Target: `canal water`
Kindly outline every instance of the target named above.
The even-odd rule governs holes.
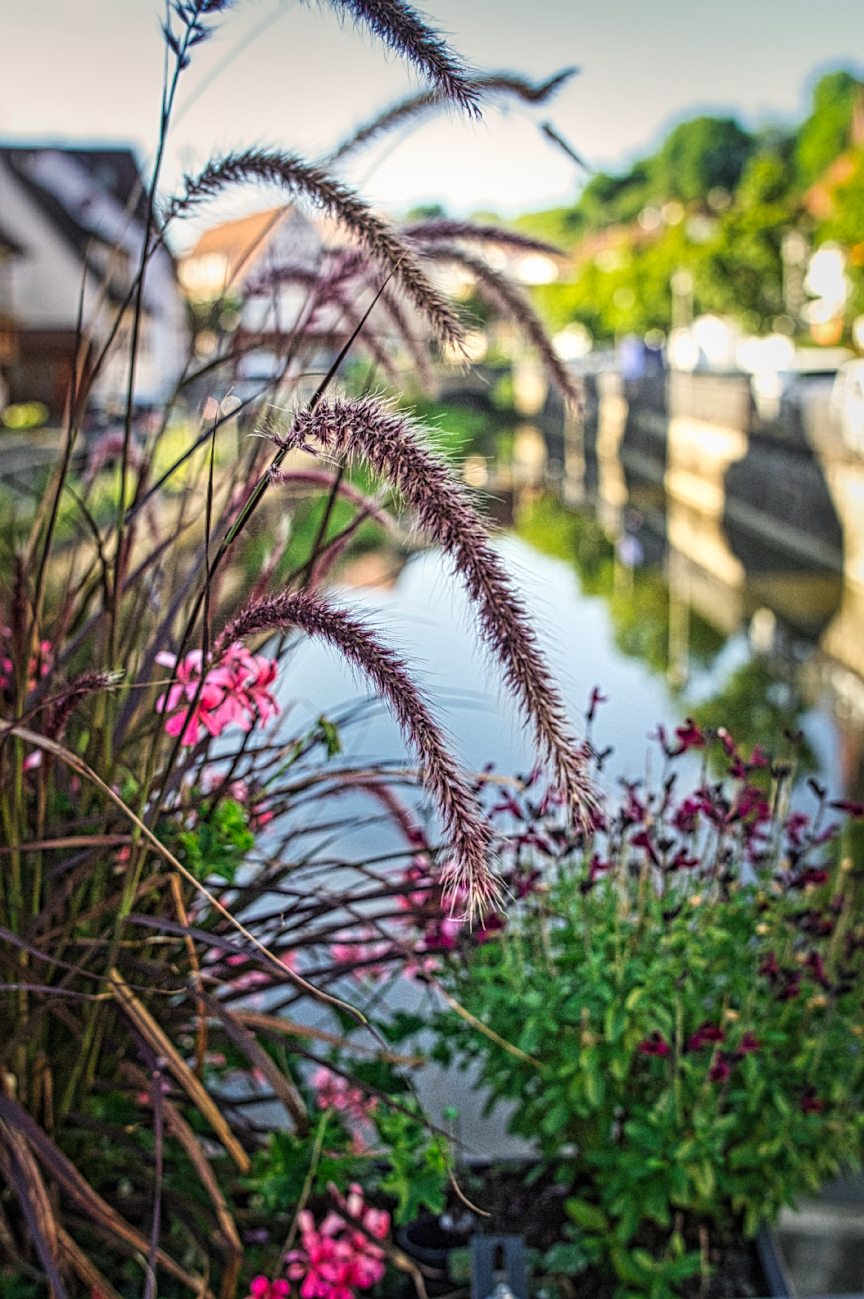
[[[783,642],[783,652],[774,652],[784,633],[767,609],[728,635],[691,610],[688,615],[686,663],[682,662],[680,621],[660,556],[651,562],[635,530],[629,546],[608,541],[591,507],[570,511],[548,493],[526,492],[517,506],[515,523],[496,542],[529,612],[565,699],[576,733],[584,733],[584,717],[592,688],[599,687],[608,701],[599,709],[592,736],[597,749],[614,749],[604,766],[604,780],[610,794],[620,778],[641,779],[658,771],[657,726],[663,723],[668,734],[689,715],[708,725],[725,725],[744,745],[788,746],[782,731],[803,731],[803,763],[838,791],[843,783],[843,734],[829,701],[807,675],[811,647],[805,641]],[[370,568],[349,569],[334,596],[362,612],[385,640],[403,653],[431,698],[465,766],[478,772],[491,763],[502,776],[526,773],[533,765],[532,749],[514,705],[479,640],[470,603],[442,553],[431,549],[388,571],[386,562],[374,567],[376,584],[357,586]],[[300,716],[337,715],[363,696],[362,685],[328,648],[307,640],[296,649],[282,692]],[[354,758],[398,758],[402,752],[396,727],[383,709],[375,709],[344,731],[345,751]]]

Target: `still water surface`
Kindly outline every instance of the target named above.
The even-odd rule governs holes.
[[[707,653],[691,655],[688,678],[683,688],[674,686],[651,650],[668,635],[665,628],[636,606],[623,632],[614,614],[629,603],[626,584],[635,578],[625,570],[613,599],[586,593],[574,563],[541,552],[512,532],[498,543],[514,581],[532,615],[541,642],[559,682],[577,733],[584,732],[584,714],[592,687],[599,686],[608,699],[599,712],[593,738],[598,748],[615,748],[603,771],[608,789],[621,777],[637,779],[658,770],[657,750],[649,738],[661,722],[670,730],[691,713],[713,717],[728,699],[729,716],[722,720],[746,742],[773,738],[765,731],[792,722],[804,731],[814,765],[834,790],[840,788],[839,737],[829,708],[807,703],[788,680],[755,654],[745,632],[714,641]],[[491,761],[502,774],[525,773],[533,764],[532,750],[515,708],[478,641],[469,602],[439,551],[415,555],[402,569],[392,587],[340,588],[337,598],[364,612],[383,638],[404,653],[433,700],[465,766],[478,771]],[[333,715],[362,692],[362,688],[331,651],[309,640],[298,647],[282,692],[301,716]],[[348,754],[366,758],[396,758],[402,752],[394,723],[378,711],[344,735]],[[770,695],[767,711],[751,701],[751,686]]]

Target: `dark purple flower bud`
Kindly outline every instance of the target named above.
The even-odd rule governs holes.
[[[737,757],[737,748],[728,731],[724,726],[717,729],[717,735],[721,742],[728,756],[733,757]]]
[[[602,695],[599,687],[596,686],[592,688],[589,703],[589,707],[586,716],[587,721],[590,723],[595,718],[597,706],[608,701],[608,697]]]
[[[725,1040],[725,1033],[723,1029],[706,1020],[687,1041],[686,1051],[695,1051],[703,1049],[706,1045],[712,1045]]]
[[[671,872],[680,869],[691,869],[698,866],[700,862],[699,858],[689,856],[685,848],[681,848],[677,853],[670,863],[668,868]]]
[[[480,927],[473,932],[472,936],[476,944],[482,944],[492,940],[505,929],[507,922],[506,917],[500,913],[495,912],[486,915],[483,919]]]
[[[807,885],[821,886],[826,883],[829,877],[827,871],[815,868],[807,868],[791,882],[793,887],[803,887]]]
[[[746,1031],[743,1035],[735,1053],[743,1056],[750,1053],[754,1053],[761,1049],[761,1044],[752,1031]]]
[[[703,733],[696,725],[692,718],[688,717],[683,725],[676,728],[675,732],[679,742],[677,749],[672,752],[669,756],[677,756],[686,752],[692,748],[703,748],[706,744],[706,739]]]
[[[729,1063],[720,1055],[709,1070],[708,1075],[709,1082],[723,1082],[729,1077],[730,1071]]]
[[[636,795],[636,785],[623,782],[626,793],[626,802],[621,814],[623,825],[638,824],[645,820],[646,808]]]
[[[772,949],[759,966],[759,974],[773,981],[779,976],[780,968],[775,955]]]
[[[639,832],[633,836],[630,842],[633,847],[642,848],[646,851],[651,862],[658,867],[660,863],[659,858],[652,842],[650,832],[646,829]]]
[[[791,814],[788,818],[785,825],[785,832],[790,842],[794,847],[799,848],[803,847],[803,843],[802,832],[809,826],[810,818],[805,814],[797,812]]]
[[[535,891],[537,884],[541,882],[542,874],[540,870],[535,869],[530,871],[527,875],[518,875],[512,880],[512,885],[516,894],[517,898],[523,898],[530,895]]]
[[[602,861],[598,854],[595,853],[592,857],[589,867],[589,882],[594,883],[600,875],[610,868],[610,863]]]
[[[668,1044],[659,1032],[655,1031],[639,1044],[638,1050],[642,1053],[650,1056],[663,1057],[668,1056],[670,1048]]]
[[[801,1100],[800,1106],[802,1113],[822,1113],[825,1108],[825,1102],[818,1098],[813,1088],[808,1088]]]
[[[821,955],[817,952],[813,952],[808,955],[805,965],[813,974],[816,981],[826,988],[831,987],[831,982],[827,974]]]
[[[841,800],[830,803],[830,807],[844,812],[853,819],[858,820],[864,819],[864,803],[847,800]]]

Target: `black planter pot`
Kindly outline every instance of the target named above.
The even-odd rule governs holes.
[[[413,1261],[425,1268],[433,1269],[441,1275],[425,1277],[427,1291],[430,1297],[445,1294],[453,1288],[449,1267],[452,1251],[467,1248],[469,1234],[445,1229],[434,1215],[425,1215],[400,1228],[397,1234],[397,1243]]]

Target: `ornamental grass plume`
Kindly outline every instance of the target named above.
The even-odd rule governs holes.
[[[0,570],[0,861],[0,1272],[61,1299],[128,1292],[130,1254],[145,1264],[144,1298],[185,1293],[205,1299],[287,1299],[289,1283],[277,1279],[290,1222],[332,1181],[393,1178],[398,1222],[440,1205],[449,1157],[400,1073],[418,1061],[345,1037],[345,1020],[368,1032],[369,1022],[337,994],[358,971],[350,998],[368,1000],[377,969],[429,978],[454,944],[481,943],[503,923],[494,913],[479,932],[447,912],[443,893],[475,915],[496,896],[487,856],[494,833],[403,662],[355,619],[314,596],[316,583],[366,519],[395,533],[400,526],[385,504],[336,472],[267,464],[262,440],[235,441],[303,393],[326,341],[333,362],[312,404],[359,344],[393,377],[409,353],[420,376],[431,377],[431,338],[459,350],[460,318],[426,273],[426,249],[495,242],[491,229],[428,225],[406,238],[323,168],[285,152],[255,149],[214,160],[174,199],[161,200],[162,168],[181,76],[230,0],[171,0],[163,29],[166,56],[153,167],[126,214],[138,227],[133,257],[108,245],[104,278],[89,258],[70,385],[63,398],[65,433],[42,497],[9,478]],[[153,313],[167,225],[234,183],[277,183],[289,199],[308,200],[341,224],[340,244],[306,266],[289,249],[268,277],[231,283],[216,301],[193,300],[188,319],[199,335],[184,358],[180,333],[161,411],[142,414],[142,358],[162,322]],[[415,796],[418,772],[387,762],[351,763],[339,738],[361,715],[349,707],[292,733],[290,716],[277,726],[277,671],[291,647],[284,637],[272,660],[245,648],[244,636],[298,627],[335,645],[394,708],[441,814],[428,840],[398,795]],[[536,101],[554,88],[473,75],[405,0],[328,0],[428,78],[424,98],[474,111],[481,97],[502,93]],[[347,1299],[380,1278],[389,1219],[353,1189],[317,1232],[324,1299]],[[290,283],[301,303],[292,324],[271,338],[277,365],[252,380],[248,359],[269,342],[250,331],[244,302]],[[468,578],[500,607],[501,570],[482,566],[482,529],[473,537],[456,509],[450,552],[475,556]],[[115,380],[126,399],[113,426],[81,445]],[[250,1101],[281,1103],[290,1128],[269,1133],[256,1124]],[[265,492],[279,482],[287,494],[255,537],[247,526]],[[293,1021],[292,1007],[310,1001],[334,1014],[333,1032]],[[342,1102],[363,1106],[377,1138],[365,1155]],[[498,611],[500,651],[527,644],[517,615]],[[345,844],[370,823],[382,830],[380,849]],[[326,1110],[311,1081],[315,1066],[332,1071]],[[290,571],[314,592],[274,596]],[[375,1088],[364,1082],[360,1064],[374,1065]],[[227,627],[214,649],[209,628]],[[534,672],[538,698],[549,683]]]
[[[447,45],[444,39],[422,19],[417,11],[403,0],[337,0],[330,0],[332,7],[349,12],[356,22],[365,26],[391,49],[413,64],[435,86],[435,93],[475,117],[479,116],[479,92],[476,75],[468,71],[467,65]]]
[[[346,138],[329,156],[328,162],[332,165],[355,152],[387,132],[409,122],[416,122],[446,106],[448,99],[440,90],[430,89],[403,99],[363,125]],[[484,101],[513,97],[532,104],[543,103],[553,96],[579,69],[568,68],[543,82],[535,84],[524,78],[505,72],[480,75],[475,78],[474,85]]]
[[[162,216],[166,225],[177,216],[214,197],[230,186],[255,181],[278,185],[293,195],[303,195],[344,226],[360,243],[367,253],[387,269],[432,327],[441,343],[460,351],[463,332],[457,316],[449,301],[433,286],[419,263],[413,247],[407,243],[351,189],[319,167],[289,153],[251,149],[240,153],[231,153],[209,162],[197,177],[185,177],[185,193],[171,200]]]
[[[538,646],[528,615],[466,492],[453,477],[445,461],[430,447],[423,430],[406,416],[388,410],[372,399],[323,401],[313,410],[300,411],[285,439],[273,438],[281,446],[311,449],[316,444],[334,456],[363,459],[392,484],[418,516],[419,525],[437,541],[452,560],[473,601],[478,605],[481,632],[504,670],[505,679],[534,728],[537,744],[551,764],[555,779],[579,819],[589,824],[597,801],[586,771],[585,755],[569,730],[564,707]]]
[[[454,263],[463,267],[475,277],[479,291],[490,303],[516,322],[526,339],[539,355],[550,377],[568,404],[576,409],[582,408],[582,386],[565,366],[552,345],[542,322],[523,292],[506,277],[492,269],[484,259],[467,252],[458,245],[440,243],[436,241],[421,245],[423,257],[429,260]]]
[[[445,242],[455,240],[484,244],[490,244],[524,251],[555,255],[561,255],[561,249],[544,241],[522,233],[497,226],[444,218],[436,218],[402,227],[401,232],[403,236],[425,243]]]
[[[291,592],[249,606],[224,629],[213,651],[217,659],[227,646],[263,631],[297,628],[334,646],[355,669],[363,673],[387,702],[420,762],[424,784],[433,796],[444,824],[452,854],[445,873],[454,890],[464,889],[468,916],[480,914],[498,893],[486,859],[493,832],[449,750],[426,701],[401,658],[378,640],[368,627],[350,613],[309,592]]]

